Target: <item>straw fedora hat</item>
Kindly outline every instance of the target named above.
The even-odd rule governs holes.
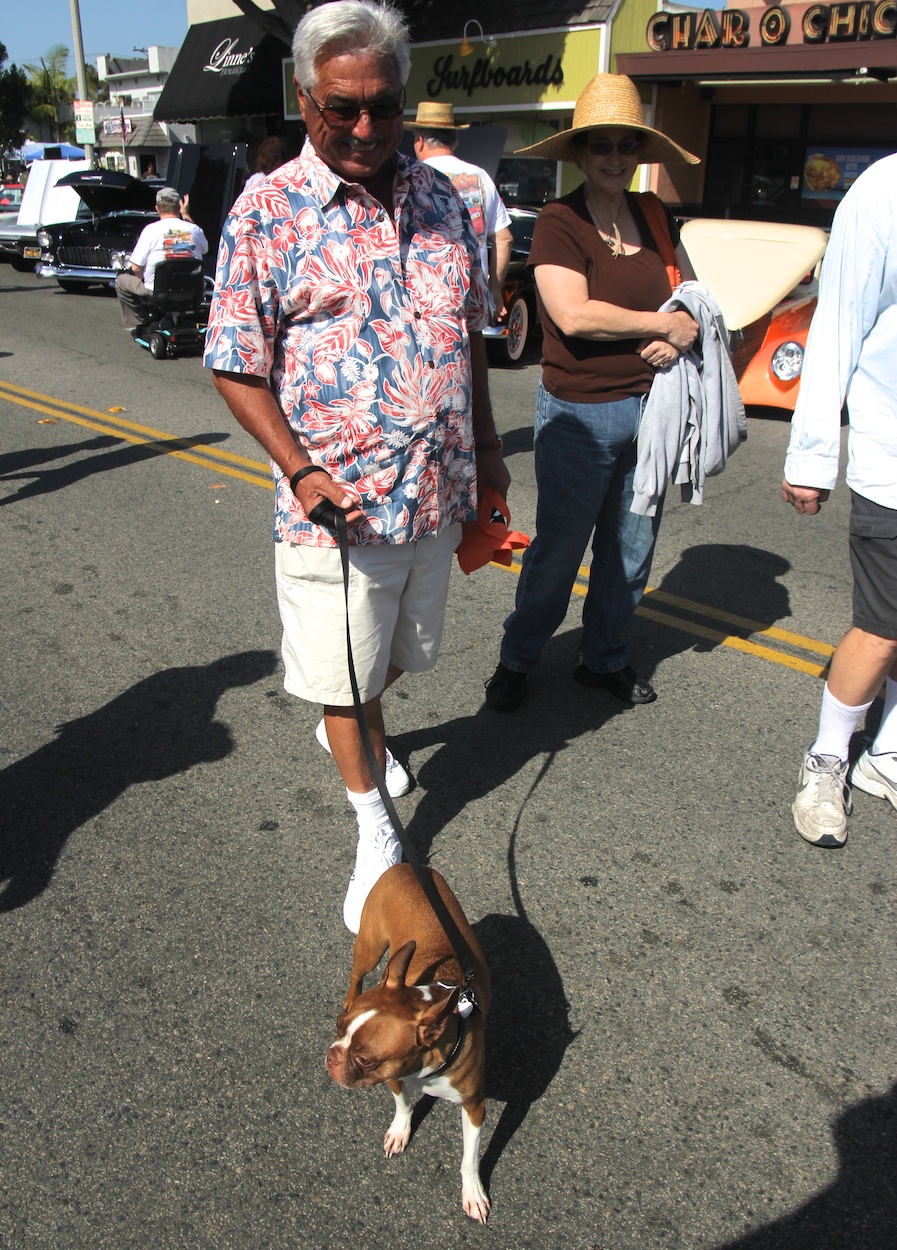
[[[417,114],[414,120],[404,122],[405,128],[411,129],[458,130],[470,128],[469,123],[455,123],[453,104],[446,102],[439,102],[423,101],[418,104]]]
[[[626,75],[599,73],[589,82],[580,95],[574,109],[573,126],[536,144],[517,150],[517,154],[538,155],[561,161],[577,162],[576,149],[573,142],[575,136],[585,131],[611,127],[635,131],[644,136],[644,142],[639,154],[639,163],[700,164],[700,158],[681,147],[666,136],[645,124],[642,101],[635,83]]]

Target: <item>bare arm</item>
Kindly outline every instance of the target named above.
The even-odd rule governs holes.
[[[484,340],[481,332],[471,332],[470,340],[472,390],[472,420],[476,451],[476,461],[478,481],[481,486],[490,486],[505,497],[511,480],[499,445],[491,407],[488,385],[488,364]]]
[[[512,235],[510,229],[504,228],[495,233],[492,237],[492,244],[489,260],[490,267],[489,280],[489,288],[495,304],[495,314],[497,319],[505,312],[502,288],[510,262],[512,242]]]
[[[255,438],[288,478],[312,462],[299,445],[285,420],[265,378],[213,370],[215,387],[240,425]],[[347,522],[352,523],[362,520],[364,515],[357,502],[325,473],[316,472],[305,477],[297,485],[295,495],[307,515],[320,502],[327,500],[346,513]]]
[[[631,338],[661,340],[671,345],[679,353],[689,349],[697,336],[698,324],[684,311],[668,313],[627,309],[607,302],[590,299],[585,275],[564,267],[552,265],[538,265],[535,269],[536,284],[546,310],[557,328],[566,335],[597,341],[612,341]]]

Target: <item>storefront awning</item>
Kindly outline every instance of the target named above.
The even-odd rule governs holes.
[[[897,48],[892,40],[771,47],[720,48],[617,54],[617,70],[633,78],[658,82],[691,79],[739,79],[764,77],[771,80],[801,77],[852,77],[861,71],[873,78],[897,76]]]
[[[152,115],[156,121],[183,122],[237,116],[283,115],[281,61],[290,54],[289,48],[274,36],[266,34],[247,18],[240,16],[191,26]]]

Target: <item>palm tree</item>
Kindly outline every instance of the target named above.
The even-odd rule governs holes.
[[[69,49],[62,44],[51,47],[38,65],[24,64],[32,87],[34,103],[31,110],[32,119],[42,127],[47,126],[55,143],[71,136],[72,124],[64,117],[66,106],[70,106],[74,96],[67,72]]]

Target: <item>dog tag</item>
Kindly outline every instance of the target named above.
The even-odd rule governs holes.
[[[473,1011],[476,1005],[475,1000],[471,992],[465,989],[459,994],[458,1003],[458,1014],[463,1018],[467,1018]]]

